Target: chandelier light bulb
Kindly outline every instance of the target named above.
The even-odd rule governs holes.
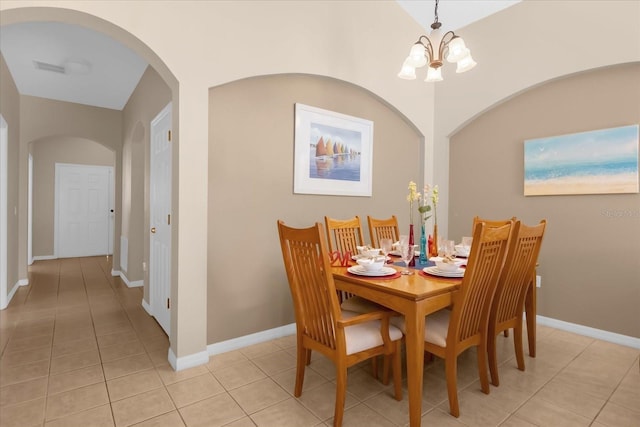
[[[477,64],[473,59],[469,53],[468,55],[463,58],[459,61],[458,60],[457,66],[456,73],[462,73],[470,70],[476,66]]]
[[[442,81],[443,79],[441,69],[441,67],[433,68],[435,67],[429,67],[427,72],[427,76],[425,80],[425,82],[431,82]]]
[[[410,64],[410,58],[407,58],[404,62],[400,72],[398,73],[398,77],[402,79],[408,80],[412,80],[416,79],[415,68],[415,67]]]
[[[427,64],[427,59],[425,53],[425,46],[419,42],[416,42],[412,47],[410,51],[409,57],[407,59],[410,65],[416,68],[422,67]]]

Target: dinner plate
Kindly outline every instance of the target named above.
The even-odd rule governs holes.
[[[437,276],[444,277],[449,277],[456,278],[463,277],[465,270],[461,268],[455,271],[440,271],[437,267],[434,266],[430,267],[425,267],[423,270],[425,273]]]
[[[463,257],[467,258],[469,256],[470,252],[470,250],[465,250],[462,245],[457,245],[456,244],[455,249],[456,256]]]
[[[360,266],[352,266],[347,269],[348,272],[356,275],[377,277],[375,276],[387,276],[395,274],[398,271],[393,268],[389,267],[383,267],[379,270],[375,271],[367,271],[364,267]]]

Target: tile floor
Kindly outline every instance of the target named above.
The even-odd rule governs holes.
[[[0,427],[62,426],[191,426],[276,427],[331,426],[334,398],[333,365],[316,355],[306,373],[303,395],[298,399],[292,396],[295,368],[295,340],[290,336],[212,357],[207,365],[175,373],[167,362],[168,338],[141,307],[142,288],[128,288],[110,275],[111,267],[107,257],[38,261],[29,270],[30,285],[19,289],[9,307],[0,313]],[[423,426],[572,426],[617,427],[640,426],[640,351],[549,328],[539,327],[538,358],[526,358],[526,372],[516,370],[511,339],[500,339],[501,385],[485,395],[479,391],[474,352],[461,356],[459,364],[459,391],[461,416],[457,419],[449,415],[443,366],[438,360],[427,365],[424,373]],[[372,379],[369,362],[350,370],[344,427],[406,426],[408,422],[406,388],[403,401],[397,403],[391,396],[391,388]]]

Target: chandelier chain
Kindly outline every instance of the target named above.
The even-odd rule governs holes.
[[[435,18],[434,23],[438,23],[438,6],[439,0],[435,0],[435,7],[434,14]]]

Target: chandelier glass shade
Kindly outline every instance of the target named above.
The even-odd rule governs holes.
[[[431,25],[432,30],[429,36],[425,35],[421,35],[416,43],[412,46],[408,56],[404,62],[398,76],[403,79],[412,80],[416,79],[416,69],[428,65],[427,75],[425,81],[432,82],[443,80],[441,68],[445,57],[448,62],[457,64],[456,73],[462,73],[468,71],[475,67],[476,63],[471,56],[470,51],[466,46],[462,38],[456,35],[453,31],[449,31],[443,34],[440,29],[441,24],[438,20],[438,16],[437,9],[439,0],[435,1],[435,20]]]

